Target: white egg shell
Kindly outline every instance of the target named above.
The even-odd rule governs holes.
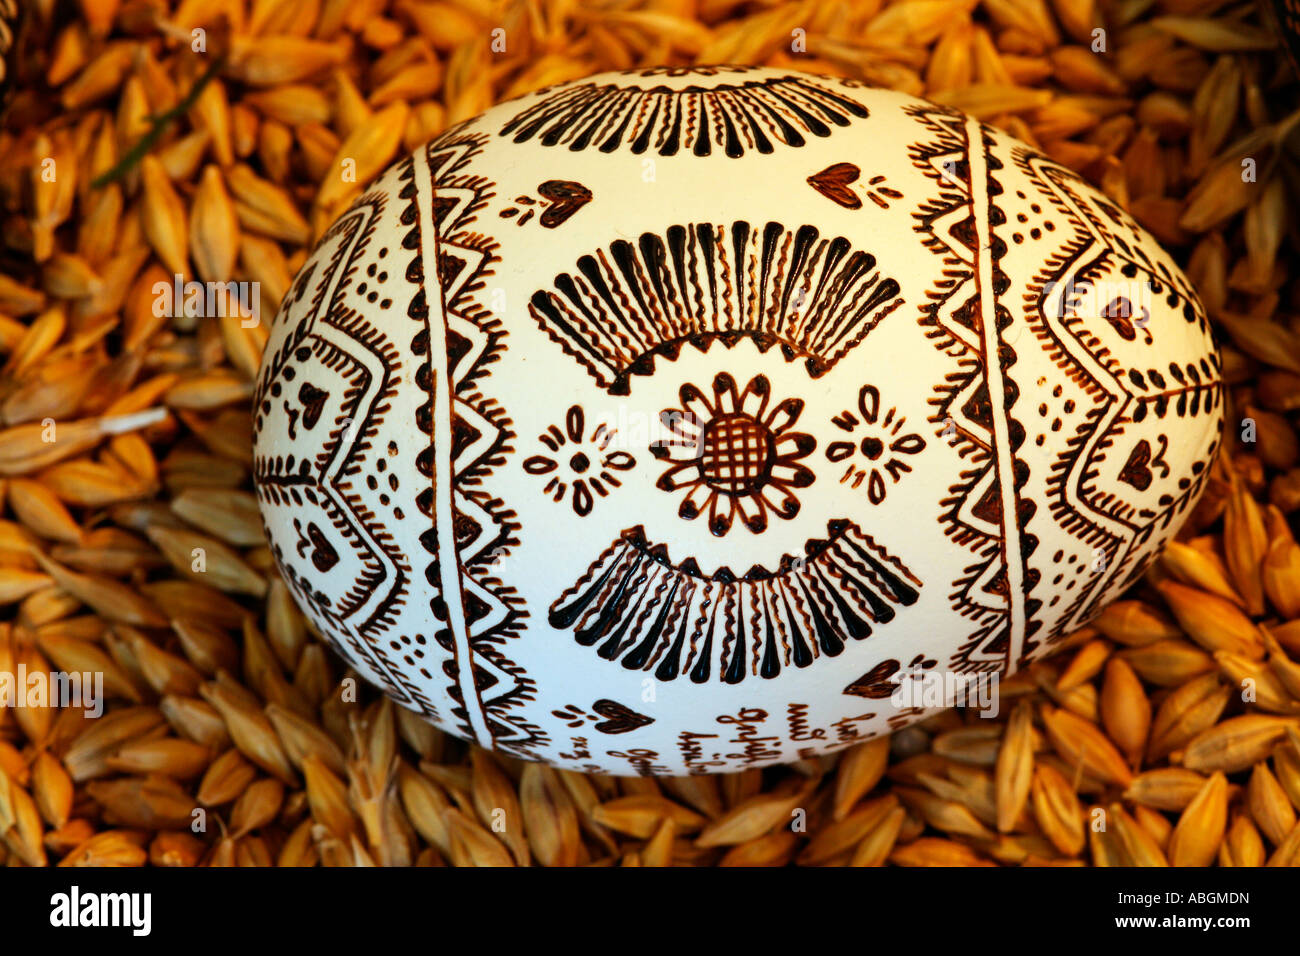
[[[1196,502],[1220,439],[1221,365],[1202,309],[1185,276],[1129,215],[1074,174],[999,131],[955,111],[849,81],[781,70],[722,67],[609,74],[541,90],[458,125],[389,170],[328,230],[283,301],[270,336],[257,391],[255,481],[278,568],[304,611],[358,673],[447,731],[510,755],[616,775],[727,771],[820,754],[910,723],[934,708],[934,689],[1017,670],[1085,623],[1141,574]]]

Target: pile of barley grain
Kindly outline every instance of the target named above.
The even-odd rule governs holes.
[[[1295,417],[1300,407],[1300,260],[1295,245],[1296,80],[1252,4],[1218,0],[582,0],[33,0],[7,72],[16,82],[0,144],[0,671],[102,671],[111,702],[99,720],[78,709],[0,708],[0,860],[10,865],[374,865],[1182,864],[1300,864],[1300,553],[1289,526],[1300,508]],[[1072,639],[1066,652],[1003,683],[1003,715],[995,722],[954,711],[823,760],[720,777],[651,779],[581,776],[472,751],[364,688],[358,702],[341,692],[349,675],[310,633],[273,568],[250,489],[250,391],[267,330],[224,320],[155,317],[152,286],[174,275],[261,282],[264,314],[272,313],[315,235],[391,159],[498,100],[599,70],[712,62],[763,63],[851,76],[962,108],[1021,137],[1099,184],[1186,263],[1224,340],[1231,439],[1191,524],[1137,590]],[[358,184],[337,181],[345,157],[357,159]],[[1257,441],[1241,442],[1242,419],[1253,419]],[[193,548],[207,553],[204,573],[192,571]]]

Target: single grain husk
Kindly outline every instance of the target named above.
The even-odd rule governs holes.
[[[1269,630],[1263,629],[1266,645],[1269,653],[1268,660],[1268,665],[1280,684],[1292,700],[1300,699],[1300,663],[1291,659],[1277,641]]]
[[[901,807],[894,807],[861,841],[847,865],[854,867],[876,867],[884,865],[896,844],[907,812]]]
[[[7,484],[8,503],[17,519],[40,537],[72,544],[80,543],[83,532],[65,505],[45,486],[35,481],[20,479],[11,479]]]
[[[452,803],[435,783],[402,761],[396,771],[397,789],[408,819],[419,834],[444,855],[450,855],[451,840],[446,820],[446,811],[452,809]]]
[[[455,866],[508,867],[515,865],[511,855],[490,833],[459,810],[453,808],[445,811],[450,841],[450,858]]]
[[[74,798],[74,784],[70,776],[58,759],[48,752],[42,751],[33,762],[31,770],[33,797],[42,818],[51,826],[57,828],[67,823],[71,815]]]
[[[296,776],[282,745],[267,717],[229,687],[216,682],[208,682],[201,687],[202,698],[219,712],[235,745],[248,759],[283,782],[292,785],[296,784]],[[313,759],[328,774],[328,769],[319,760],[310,756],[303,760],[304,766]]]
[[[1111,646],[1103,640],[1089,642],[1079,649],[1056,681],[1056,692],[1063,694],[1086,684],[1104,668],[1111,652]]]
[[[1157,711],[1151,725],[1147,757],[1149,761],[1159,760],[1183,746],[1195,736],[1213,725],[1222,713],[1232,695],[1232,689],[1223,685],[1218,673],[1209,673],[1188,681],[1167,695]]]
[[[1200,790],[1206,778],[1195,771],[1180,767],[1163,767],[1145,771],[1135,776],[1124,792],[1125,798],[1133,803],[1165,811],[1183,811]]]
[[[1147,741],[1151,722],[1151,706],[1139,679],[1128,663],[1118,657],[1107,662],[1100,700],[1100,713],[1102,724],[1111,740],[1115,742],[1132,767],[1138,766]]]
[[[1093,825],[1088,828],[1087,835],[1090,854],[1095,867],[1130,867],[1135,865],[1116,829],[1107,825]],[[1088,809],[1089,819],[1095,822],[1099,820],[1104,823],[1108,820],[1106,808],[1094,806]]]
[[[231,739],[221,714],[217,709],[202,699],[175,695],[168,695],[159,702],[159,708],[167,721],[175,731],[186,738],[206,746],[216,754],[230,745]]]
[[[1202,591],[1195,590],[1171,581],[1159,583],[1158,588],[1187,634],[1208,652],[1227,651],[1258,659],[1263,656],[1263,643],[1258,630],[1248,617],[1233,603]]]
[[[341,748],[326,732],[307,718],[273,703],[265,707],[265,712],[283,745],[285,753],[294,766],[301,770],[303,759],[309,755],[315,756],[331,770],[340,775],[346,772],[345,757]]]
[[[1035,820],[1044,835],[1060,853],[1070,856],[1075,856],[1082,852],[1085,842],[1083,810],[1069,781],[1049,764],[1040,764],[1034,768],[1031,784],[1031,804]]]
[[[1265,865],[1269,867],[1292,867],[1300,865],[1300,825],[1297,825],[1277,847],[1274,852],[1267,860]]]
[[[1297,822],[1296,811],[1265,761],[1254,765],[1246,791],[1246,805],[1253,821],[1266,838],[1275,846],[1283,843]]]
[[[242,629],[244,656],[244,676],[247,683],[263,700],[303,716],[309,716],[313,710],[307,699],[285,676],[281,669],[279,661],[251,617],[246,617]]]
[[[780,830],[737,845],[728,850],[719,860],[717,865],[721,867],[779,867],[787,865],[793,857],[798,844],[798,836],[789,830]]]
[[[186,489],[170,501],[170,508],[187,523],[236,547],[255,547],[265,544],[256,499],[251,493],[237,489],[192,487]]]
[[[1278,744],[1274,749],[1272,755],[1274,772],[1280,785],[1287,794],[1293,806],[1300,810],[1300,749],[1292,739]]]
[[[129,831],[105,830],[89,838],[74,848],[59,862],[58,866],[81,867],[126,867],[143,866],[148,858],[147,852],[140,842],[137,834]]]
[[[1269,545],[1262,564],[1262,581],[1264,590],[1270,604],[1286,619],[1300,618],[1300,546],[1288,535],[1279,534]]]
[[[923,837],[894,848],[889,857],[890,862],[903,866],[915,866],[919,867],[934,866],[948,867],[955,866],[995,866],[993,862],[981,856],[969,847],[955,841],[934,837]]]
[[[543,866],[576,866],[581,856],[581,838],[577,809],[554,769],[542,765],[530,763],[522,769],[519,786],[519,797],[524,826],[533,857]],[[670,818],[665,820],[661,827],[667,825],[670,840],[672,831]]]
[[[744,842],[766,833],[775,827],[791,819],[792,815],[812,793],[815,784],[795,788],[798,784],[792,780],[786,789],[794,791],[786,795],[778,791],[748,798],[705,826],[696,839],[696,844],[701,847],[726,846]]]
[[[667,816],[673,820],[678,833],[698,832],[707,822],[705,817],[675,802],[659,796],[644,795],[621,797],[593,806],[590,811],[593,820],[604,827],[642,839],[648,839],[657,827],[659,820]]]
[[[237,839],[272,822],[279,813],[284,801],[284,786],[277,779],[265,778],[249,785],[237,799],[230,816],[231,836]]]
[[[240,658],[239,647],[223,628],[207,623],[208,617],[199,613],[198,609],[180,608],[174,606],[169,610],[182,610],[188,613],[194,613],[193,617],[173,617],[170,623],[179,645],[185,655],[198,671],[207,677],[215,676],[218,671],[232,671],[238,667]]]
[[[837,767],[832,815],[834,820],[839,821],[845,819],[861,797],[873,789],[882,779],[888,762],[889,748],[889,738],[881,737],[855,745],[844,752],[840,758]]]
[[[669,777],[659,778],[659,783],[667,794],[685,803],[707,816],[712,818],[721,814],[724,808],[720,789],[716,777],[707,775],[691,775],[683,777]]]
[[[1226,570],[1216,555],[1179,541],[1170,541],[1162,557],[1162,563],[1180,582],[1242,605],[1243,600],[1230,581]]]
[[[473,773],[471,792],[475,809],[482,823],[492,829],[509,849],[517,865],[528,866],[529,854],[524,817],[514,784],[495,761],[479,747],[471,751]]]
[[[1198,675],[1214,670],[1216,666],[1211,656],[1188,641],[1174,639],[1158,641],[1123,651],[1118,656],[1125,660],[1144,681],[1160,687],[1178,686]]]
[[[1246,813],[1236,813],[1225,837],[1219,849],[1218,862],[1219,866],[1256,867],[1265,865],[1266,851],[1262,838]]]
[[[1067,763],[1079,766],[1103,780],[1123,786],[1131,780],[1132,774],[1118,750],[1095,725],[1065,710],[1044,707],[1041,716],[1049,740],[1058,753]]]
[[[997,814],[996,824],[998,832],[1007,833],[1013,829],[1028,800],[1034,773],[1033,756],[1033,709],[1030,701],[1021,701],[1015,707],[1008,722],[998,755],[995,773]]]
[[[267,586],[265,578],[249,567],[235,551],[216,539],[180,528],[154,526],[145,533],[181,574],[193,577],[196,582],[208,584],[222,591],[259,597],[266,593]]]
[[[1204,772],[1220,771],[1226,773],[1234,773],[1252,766],[1267,757],[1274,744],[1284,736],[1288,728],[1297,725],[1294,720],[1257,714],[1247,714],[1224,721],[1204,731],[1189,742],[1184,752],[1183,765],[1189,769]]]
[[[208,748],[191,741],[172,738],[128,742],[119,747],[114,754],[106,758],[107,767],[117,772],[164,776],[179,780],[193,779],[206,771],[212,756]]]
[[[673,865],[673,825],[671,819],[664,819],[650,839],[646,843],[640,854],[641,865],[647,867],[664,867]]]
[[[1170,865],[1156,838],[1118,803],[1112,803],[1109,808],[1109,818],[1117,839],[1122,846],[1124,853],[1134,866],[1143,867],[1162,867]]]
[[[257,769],[236,750],[231,748],[211,761],[206,768],[196,794],[197,800],[205,806],[218,806],[235,800],[257,779]]]
[[[1228,498],[1224,521],[1224,547],[1226,563],[1247,612],[1254,617],[1264,614],[1265,605],[1261,568],[1268,547],[1268,536],[1264,526],[1263,512],[1245,487],[1238,485]]]
[[[197,866],[206,848],[202,841],[192,834],[170,831],[164,831],[157,834],[150,843],[148,849],[148,860],[151,865],[161,867],[175,867],[180,868]]]
[[[1226,829],[1227,815],[1227,779],[1221,771],[1215,771],[1205,782],[1180,816],[1169,841],[1168,858],[1172,866],[1208,866],[1215,858]]]
[[[356,827],[356,820],[348,805],[346,785],[316,757],[309,755],[303,760],[303,773],[308,801],[313,818],[332,835],[339,839],[346,839]]]

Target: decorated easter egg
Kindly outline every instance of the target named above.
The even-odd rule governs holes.
[[[1119,205],[1022,143],[957,111],[847,80],[769,69],[721,67],[612,73],[540,90],[457,125],[388,170],[327,230],[285,297],[272,329],[255,397],[255,480],[269,540],[282,577],[307,615],[357,673],[448,732],[506,754],[581,770],[653,775],[727,771],[814,756],[893,730],[953,702],[997,710],[996,681],[1056,647],[1142,574],[1197,501],[1219,442],[1223,405],[1220,362],[1198,297],[1174,263]]]

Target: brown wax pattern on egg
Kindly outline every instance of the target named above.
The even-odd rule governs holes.
[[[1223,415],[1221,365],[1191,284],[1129,213],[1061,165],[957,110],[818,76],[731,68],[627,72],[547,87],[454,127],[391,168],[323,237],[277,320],[258,386],[255,474],[273,554],[291,593],[355,670],[446,731],[503,754],[583,770],[656,775],[718,771],[811,757],[924,719],[937,682],[985,689],[1061,645],[1137,579],[1188,514],[1207,482]],[[664,166],[639,185],[617,171],[627,155]]]

